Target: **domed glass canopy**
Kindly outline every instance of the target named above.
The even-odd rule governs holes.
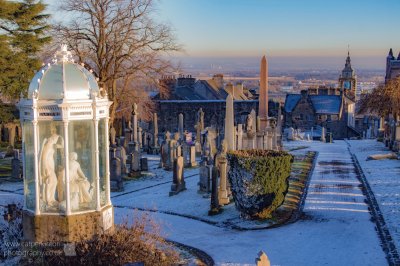
[[[32,95],[37,94],[38,100],[51,100],[66,99],[77,100],[90,99],[91,92],[95,92],[99,93],[99,88],[94,75],[84,67],[74,63],[70,52],[66,50],[66,46],[62,46],[61,50],[57,52],[53,60],[53,64],[44,65],[35,75],[30,84],[28,94],[28,99],[32,99]]]

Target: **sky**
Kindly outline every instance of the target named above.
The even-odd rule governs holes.
[[[395,32],[400,24],[400,16],[396,15],[400,8],[400,0],[244,0],[160,0],[158,4],[158,11],[160,18],[171,24],[179,41],[184,45],[187,54],[193,56],[254,56],[265,53],[274,56],[342,56],[347,54],[348,45],[353,55],[360,56],[376,56],[386,54],[391,46],[396,50],[400,50],[400,35]]]
[[[319,66],[323,66],[330,62],[330,58],[334,58],[335,62],[344,61],[349,48],[354,63],[365,68],[380,68],[384,67],[386,56],[390,48],[394,49],[396,56],[400,49],[400,36],[397,32],[400,21],[398,13],[400,9],[400,0],[220,0],[155,0],[155,19],[171,26],[178,42],[183,46],[184,50],[176,56],[188,59],[226,57],[234,58],[249,57],[261,58],[264,53],[267,57],[292,59],[294,63]],[[54,8],[58,1],[54,0],[43,0],[49,4],[50,11],[55,13]]]

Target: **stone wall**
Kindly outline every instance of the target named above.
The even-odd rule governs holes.
[[[222,133],[224,127],[225,109],[226,102],[223,100],[190,101],[170,100],[165,101],[158,101],[158,105],[159,131],[160,133],[165,131],[176,132],[178,129],[178,116],[181,112],[184,117],[184,129],[193,132],[195,132],[196,115],[198,110],[202,107],[204,114],[204,121],[205,127],[213,126]],[[245,124],[246,118],[253,108],[258,114],[258,100],[247,100],[245,101],[234,101],[235,119],[235,125],[240,124]],[[272,101],[269,101],[269,115],[272,116],[277,117],[278,108],[278,104]]]

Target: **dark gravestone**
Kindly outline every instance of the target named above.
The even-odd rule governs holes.
[[[213,167],[212,170],[212,181],[211,198],[210,211],[209,209],[208,215],[215,215],[220,213],[221,211],[219,204],[218,195],[218,171],[216,167]]]
[[[173,196],[186,189],[184,178],[184,166],[183,157],[179,155],[178,156],[175,160],[174,158],[173,167],[173,183],[171,186],[171,190],[169,194],[169,196]]]
[[[141,171],[148,171],[148,159],[146,158],[141,158],[140,161]]]
[[[12,178],[19,179],[23,178],[22,177],[22,173],[21,164],[19,158],[19,152],[18,150],[14,150],[14,157],[11,162],[12,168]]]

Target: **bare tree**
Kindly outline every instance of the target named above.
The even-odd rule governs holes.
[[[113,121],[122,96],[124,97],[123,103],[127,105],[127,100],[124,94],[133,89],[140,89],[133,80],[138,80],[156,83],[156,79],[162,74],[172,71],[171,63],[161,57],[166,53],[180,50],[169,26],[156,22],[151,18],[154,13],[153,0],[66,0],[61,6],[62,10],[70,12],[75,19],[68,24],[59,24],[55,29],[60,34],[77,56],[79,60],[90,66],[96,74],[99,80],[99,86],[106,90],[110,99],[113,103],[110,112],[110,120]]]
[[[360,104],[359,113],[373,112],[382,117],[386,117],[389,115],[393,115],[394,118],[397,119],[397,117],[400,113],[400,77],[393,79],[383,85],[381,85],[376,88],[369,94],[363,95],[360,99]]]

